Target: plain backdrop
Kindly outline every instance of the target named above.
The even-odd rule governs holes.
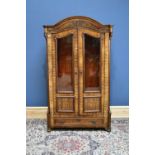
[[[32,0],[27,0],[26,3],[27,7],[26,8],[26,63],[26,96],[27,106],[48,106],[47,81],[47,75],[46,52],[46,46],[43,29],[43,25],[50,24],[54,24],[59,21],[67,17],[79,15],[83,16],[87,16],[92,18],[104,24],[109,24],[113,25],[113,31],[111,45],[111,59],[110,64],[111,68],[110,89],[110,102],[112,106],[124,106],[129,105],[129,4],[128,0],[66,0],[48,0],[44,1]]]

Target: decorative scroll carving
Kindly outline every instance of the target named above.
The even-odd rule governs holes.
[[[92,19],[91,18],[78,16],[74,16],[74,17],[67,18],[54,25],[50,25],[44,26],[45,30],[45,33],[55,33],[66,30],[77,28],[81,28],[90,29],[100,32],[110,32],[111,30],[111,26],[109,25],[103,25],[96,21]]]
[[[77,27],[82,27],[87,28],[91,29],[89,28],[94,29],[98,29],[98,27],[97,26],[93,24],[82,20],[78,20],[76,24],[77,24]]]

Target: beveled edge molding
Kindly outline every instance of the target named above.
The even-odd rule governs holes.
[[[29,119],[46,119],[47,117],[47,111],[48,107],[26,107],[26,118]],[[110,106],[111,112],[111,117],[114,118],[129,118],[129,106]]]

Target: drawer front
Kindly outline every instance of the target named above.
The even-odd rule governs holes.
[[[84,118],[85,119],[81,118],[69,118],[65,119],[54,119],[54,128],[103,128],[104,124],[103,119],[90,119],[86,118],[88,119]]]

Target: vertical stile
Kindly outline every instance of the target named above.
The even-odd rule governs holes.
[[[52,80],[53,74],[53,69],[54,67],[52,63],[53,57],[53,46],[52,35],[53,34],[49,33],[47,35],[47,51],[48,67],[48,79],[49,91],[48,89],[49,101],[50,108],[49,110],[51,118],[49,121],[51,124],[52,127],[54,123],[53,122],[54,107],[52,106],[54,106],[53,102],[54,104],[54,94],[50,92],[53,92],[53,78]]]
[[[110,96],[109,91],[109,85],[110,81],[109,74],[110,69],[109,64],[109,57],[110,59],[109,54],[109,33],[105,33],[105,53],[104,58],[105,56],[104,61],[105,61],[104,72],[105,86],[104,90],[105,90],[104,96],[105,94],[104,99],[104,125],[107,126],[108,126],[107,123],[108,125],[108,121],[109,107],[108,109],[109,103],[109,94]]]
[[[76,115],[78,115],[78,55],[77,48],[78,50],[77,43],[77,31],[75,31],[73,38],[73,55],[74,69],[73,68],[74,72],[74,76],[73,74],[74,80],[74,97],[75,103],[74,101],[75,111]]]
[[[104,96],[105,98],[104,90],[105,84],[104,81],[105,83],[104,78],[104,66],[105,60],[104,62],[105,48],[104,50],[105,45],[104,42],[105,44],[104,40],[105,36],[104,38],[104,33],[101,34],[101,40],[100,38],[101,42],[101,58],[100,62],[101,60],[101,65],[100,70],[101,68],[101,112],[104,113]]]
[[[82,75],[83,71],[83,48],[82,44],[83,45],[82,43],[83,41],[81,29],[78,29],[78,60],[79,74],[79,100],[80,110],[80,114],[84,113],[83,112],[83,73]]]

